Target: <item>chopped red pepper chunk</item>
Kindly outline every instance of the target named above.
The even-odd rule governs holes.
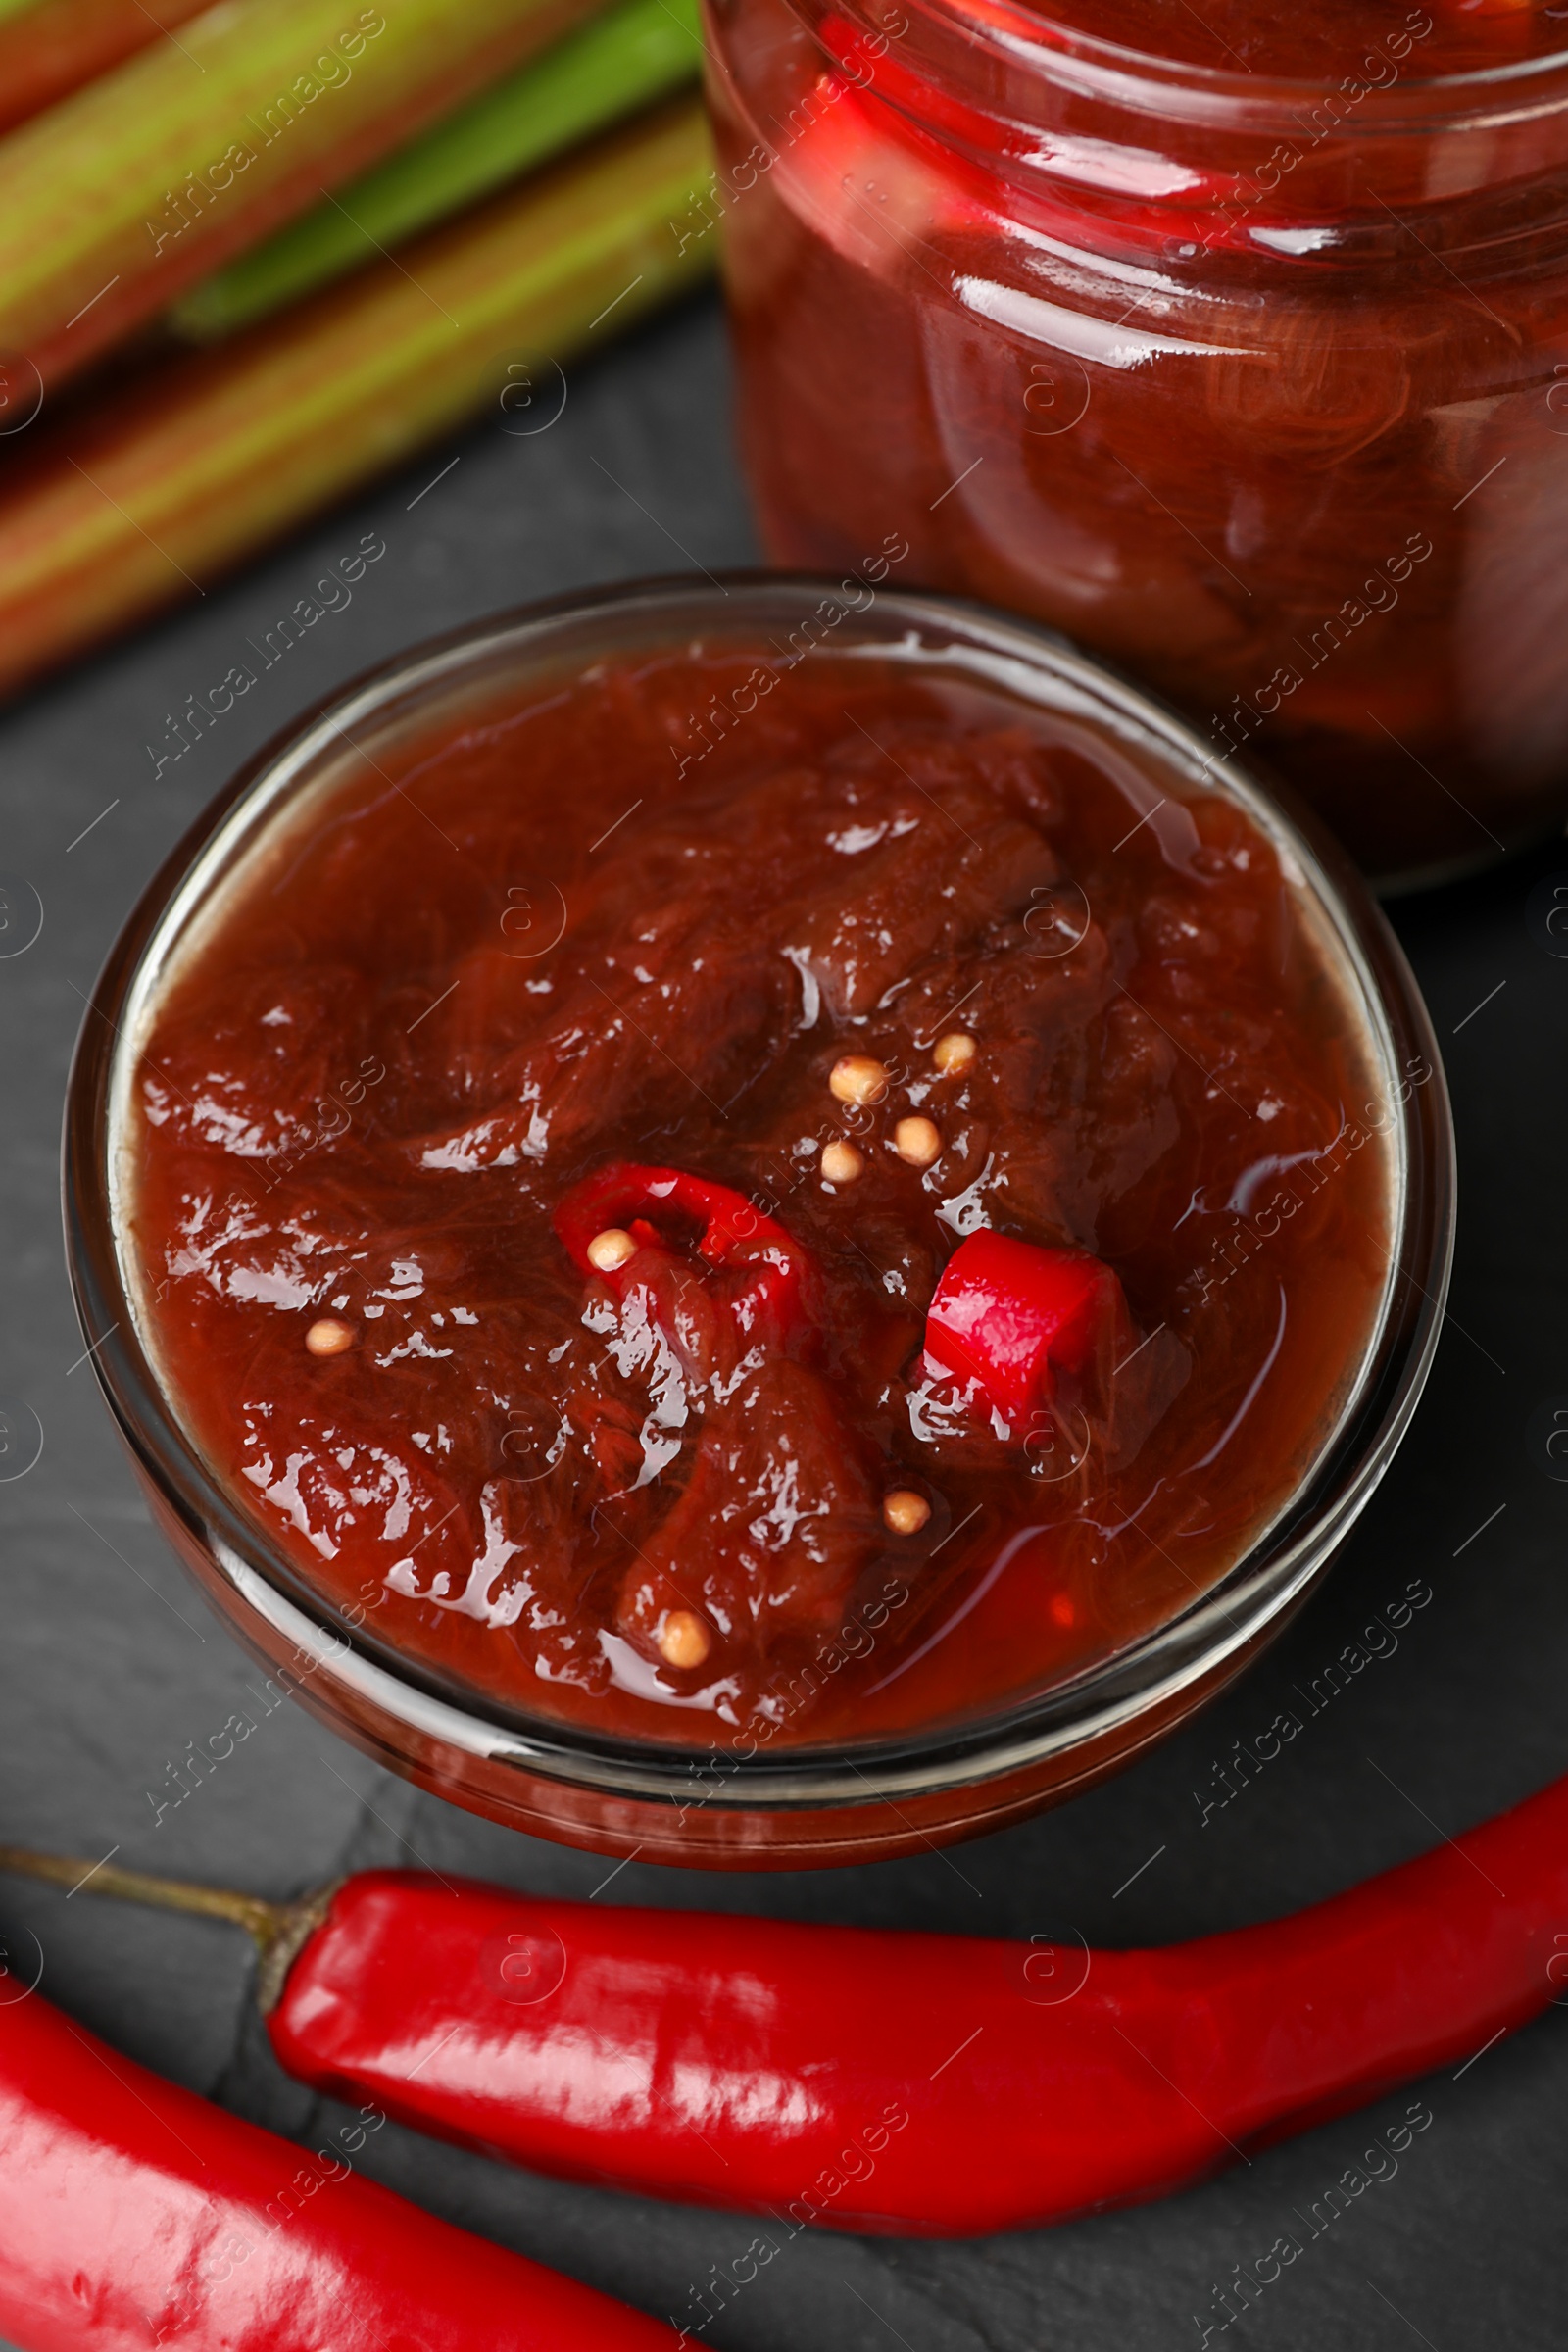
[[[989,1402],[1015,1427],[1051,1397],[1055,1372],[1080,1373],[1091,1363],[1100,1334],[1125,1312],[1119,1281],[1109,1267],[1086,1250],[1037,1246],[986,1229],[967,1237],[948,1262],[933,1296],[926,1327],[925,1353],[928,1370],[976,1383]]]
[[[667,1230],[673,1222],[701,1227],[696,1252],[714,1266],[756,1266],[755,1300],[786,1331],[808,1318],[804,1293],[810,1265],[804,1249],[785,1228],[729,1186],[674,1168],[616,1161],[573,1189],[560,1203],[553,1219],[557,1235],[581,1272],[599,1274],[620,1290],[636,1273],[635,1255],[612,1267],[598,1267],[590,1254],[590,1244],[609,1227],[626,1230],[639,1244],[679,1247],[679,1237]]]

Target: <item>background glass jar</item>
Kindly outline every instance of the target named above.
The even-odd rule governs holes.
[[[1568,56],[1422,79],[1432,19],[1418,6],[1367,44],[1356,72],[1328,86],[1143,57],[996,0],[707,0],[719,168],[711,197],[680,233],[722,220],[739,368],[743,447],[769,553],[787,564],[835,567],[895,531],[909,542],[899,579],[967,592],[1049,620],[1177,699],[1215,748],[1261,754],[1309,796],[1374,875],[1409,880],[1462,868],[1549,826],[1568,800]]]

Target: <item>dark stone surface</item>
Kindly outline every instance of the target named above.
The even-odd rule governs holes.
[[[511,1836],[413,1791],[285,1707],[157,1828],[149,1801],[172,1756],[225,1722],[249,1671],[153,1533],[85,1365],[63,1276],[56,1172],[62,1091],[71,1046],[101,957],[144,879],[209,793],[298,708],[376,659],[488,609],[623,574],[746,562],[753,548],[725,433],[725,373],[717,310],[700,305],[574,377],[562,421],[533,440],[480,430],[159,627],[72,674],[0,719],[5,871],[36,889],[46,916],[35,944],[0,964],[5,1244],[0,1390],[36,1412],[46,1441],[35,1468],[0,1488],[0,1838],[282,1893],[361,1864],[422,1860],[542,1890],[589,1894],[606,1875],[598,1859]],[[1256,1671],[1162,1751],[1069,1809],[954,1853],[840,1874],[711,1878],[628,1866],[603,1898],[1004,1935],[1071,1922],[1093,1941],[1160,1941],[1290,1910],[1476,1821],[1568,1767],[1567,1489],[1544,1474],[1526,1437],[1534,1410],[1568,1386],[1565,1350],[1568,964],[1547,952],[1537,883],[1568,868],[1563,845],[1475,883],[1397,909],[1448,1056],[1462,1143],[1462,1236],[1450,1318],[1417,1425],[1326,1590]],[[1038,2234],[945,2246],[800,2236],[732,2304],[705,2339],[734,2351],[1143,2352],[1199,2343],[1214,2287],[1268,2248],[1417,2093],[1400,2093],[1169,2202]],[[1559,2259],[1568,2183],[1568,2022],[1555,2011],[1465,2071],[1418,2086],[1434,2117],[1386,2184],[1370,2187],[1270,2288],[1234,2336],[1281,2352],[1558,2346],[1568,2314]],[[249,2006],[246,1955],[229,1932],[8,1882],[0,1883],[0,1928],[41,1940],[47,1992],[122,2049],[286,2132],[315,2130],[314,2101],[278,2074]],[[750,2241],[751,2224],[535,2180],[388,2129],[368,2145],[367,2169],[451,2218],[666,2315],[685,2313],[693,2284]],[[186,693],[210,686],[363,530],[385,536],[388,556],[186,759],[155,780],[146,747]],[[1232,1804],[1201,1817],[1213,1761],[1252,1735],[1412,1578],[1434,1591],[1391,1656],[1369,1665]]]

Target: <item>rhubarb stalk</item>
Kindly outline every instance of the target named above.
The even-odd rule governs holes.
[[[172,308],[167,323],[195,342],[217,339],[345,273],[639,108],[696,77],[701,62],[701,41],[694,0],[625,0],[556,46],[197,287]]]
[[[34,372],[47,391],[225,262],[388,153],[591,13],[584,0],[228,0],[183,26],[177,42],[160,41],[0,142],[0,352]]]
[[[259,548],[490,405],[500,419],[530,398],[542,418],[564,390],[558,364],[626,325],[707,274],[713,243],[676,229],[712,167],[701,106],[682,100],[410,246],[401,255],[214,351],[183,357],[135,385],[99,416],[59,428],[0,498],[0,690],[14,689],[76,652],[215,579]]]
[[[0,131],[8,130],[61,99],[196,15],[208,0],[0,0]]]

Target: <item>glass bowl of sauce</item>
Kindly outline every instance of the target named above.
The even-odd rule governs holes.
[[[835,568],[894,528],[912,544],[900,580],[985,598],[1059,627],[1180,705],[1213,748],[1259,753],[1326,815],[1368,872],[1402,882],[1461,870],[1561,821],[1568,800],[1568,574],[1557,556],[1568,490],[1568,21],[1556,10],[1355,0],[1297,11],[1246,0],[1197,10],[1146,0],[709,0],[710,86],[720,159],[711,194],[680,226],[692,238],[722,221],[748,472],[769,555],[779,564]]]
[[[1342,857],[1164,709],[1036,627],[889,588],[890,549],[839,580],[644,584],[490,622],[400,660],[323,706],[252,763],[183,841],[128,921],[85,1023],[70,1089],[66,1184],[72,1275],[100,1378],[164,1526],[220,1612],[288,1689],[386,1763],[460,1802],[537,1833],[667,1861],[776,1866],[854,1860],[997,1825],[1111,1770],[1234,1675],[1313,1586],[1389,1462],[1431,1361],[1451,1247],[1452,1143],[1438,1054],[1403,958]]]

